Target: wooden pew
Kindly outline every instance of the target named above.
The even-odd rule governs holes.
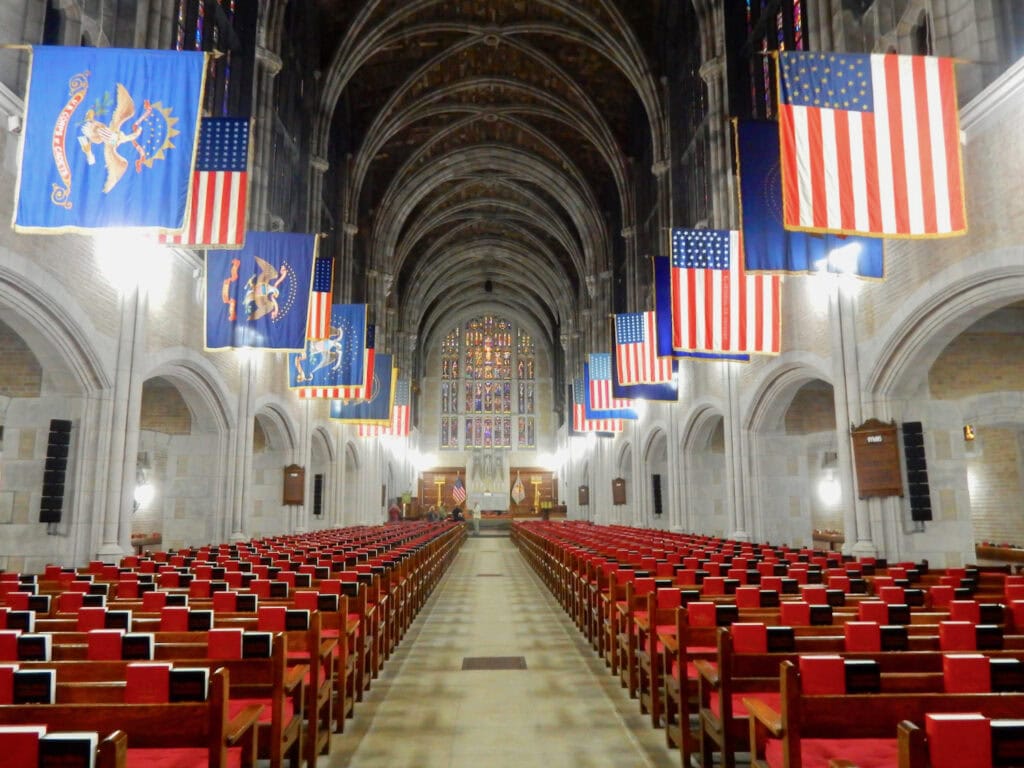
[[[217,658],[216,651],[211,658],[208,648],[209,633],[201,632],[155,633],[154,660],[171,662],[178,666],[221,668],[230,674],[232,707],[237,710],[240,701],[257,706],[260,714],[256,728],[258,756],[269,759],[272,768],[281,768],[287,755],[292,765],[298,764],[302,746],[301,733],[304,710],[304,679],[308,672],[307,665],[288,665],[286,640],[282,633],[273,633],[270,656],[266,658]],[[20,662],[20,668],[58,668],[58,680],[82,683],[124,679],[123,670],[131,662],[118,660],[101,662],[87,660],[88,639],[87,635],[72,639],[84,641],[70,645],[54,644],[54,656],[65,656],[54,661]],[[112,683],[109,701],[113,701],[124,693]],[[309,738],[318,739],[319,731],[314,727]],[[75,649],[73,653],[57,653],[62,648],[66,650]],[[310,754],[312,748],[307,746],[306,755]]]
[[[992,768],[1008,768],[1021,765],[1024,760],[1024,725],[1020,719],[1008,720],[995,719],[987,723]],[[900,723],[897,730],[899,768],[933,768],[933,749],[925,728],[905,719]],[[972,739],[971,742],[977,750],[982,748],[980,739]],[[934,745],[936,750],[943,750],[946,745]],[[949,756],[956,762],[958,756],[954,754]]]
[[[749,735],[752,768],[769,768],[766,753],[769,748],[778,761],[770,764],[787,768],[803,768],[805,753],[818,761],[843,758],[857,764],[856,752],[870,740],[875,751],[876,761],[884,759],[890,765],[897,765],[896,726],[904,720],[923,721],[927,713],[979,712],[989,717],[1000,718],[1018,717],[1024,709],[1024,693],[998,693],[994,694],[902,693],[827,695],[801,694],[799,672],[794,664],[784,661],[780,666],[780,709],[776,710],[755,697],[744,698],[744,702],[750,714]]]
[[[183,750],[185,756],[194,758],[196,767],[227,768],[229,764],[229,749],[240,749],[243,768],[254,768],[256,756],[255,725],[259,715],[259,706],[246,706],[233,717],[229,717],[228,672],[220,667],[211,673],[208,700],[204,702],[157,704],[91,703],[0,705],[0,725],[43,724],[52,730],[96,731],[100,733],[123,732],[128,740],[129,752],[128,764],[146,765],[146,750]]]

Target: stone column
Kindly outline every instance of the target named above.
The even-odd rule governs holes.
[[[117,356],[114,385],[110,395],[112,406],[111,417],[108,425],[110,437],[107,463],[106,501],[103,511],[102,539],[96,557],[108,563],[117,563],[121,556],[132,552],[130,537],[136,478],[142,384],[134,369],[145,338],[147,303],[145,291],[136,283],[121,297],[120,308],[119,346]]]
[[[237,425],[232,435],[233,441],[233,463],[232,470],[233,486],[231,515],[232,525],[231,541],[246,541],[247,512],[251,503],[249,491],[252,479],[252,453],[255,413],[253,396],[254,382],[253,360],[251,354],[243,353],[239,367],[239,391],[237,417]]]
[[[732,531],[728,537],[740,541],[750,541],[750,521],[747,514],[748,454],[747,445],[742,424],[739,397],[738,369],[736,364],[724,361],[719,364],[723,367],[723,375],[727,398],[727,411],[724,422],[724,431],[727,487]]]
[[[323,189],[323,178],[330,166],[326,158],[314,155],[309,157],[310,173],[310,194],[308,210],[308,224],[310,232],[322,232],[321,216]]]
[[[336,263],[336,274],[341,275],[342,284],[341,302],[351,302],[352,290],[354,283],[354,241],[359,229],[357,225],[347,221],[342,227],[343,239],[338,257],[340,263]]]
[[[832,338],[832,356],[837,439],[837,459],[844,510],[844,552],[860,556],[877,556],[877,548],[872,538],[869,503],[858,499],[856,493],[852,450],[849,431],[851,426],[862,423],[863,415],[855,317],[855,300],[843,290],[843,282],[847,277],[840,275],[826,275],[821,278],[831,281],[829,301],[830,330]]]
[[[254,100],[253,153],[252,176],[250,183],[249,219],[256,227],[267,229],[271,212],[269,208],[269,171],[272,166],[273,127],[274,123],[273,107],[274,103],[273,81],[282,68],[282,60],[276,53],[258,44],[256,59],[256,94]]]

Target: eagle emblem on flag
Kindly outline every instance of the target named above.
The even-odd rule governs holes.
[[[97,154],[101,157],[105,175],[101,191],[108,195],[131,167],[138,174],[145,168],[152,168],[155,161],[165,159],[167,150],[176,148],[172,139],[180,133],[175,127],[179,118],[171,116],[171,108],[143,98],[141,111],[137,107],[135,99],[123,83],[117,82],[112,95],[110,90],[103,91],[86,111],[78,125],[77,143],[89,167],[97,165]],[[84,100],[89,88],[89,72],[74,77],[69,85],[70,97],[57,117],[52,134],[53,156],[62,184],[53,184],[50,202],[65,208],[72,208],[72,164],[67,156],[66,132],[73,115]]]

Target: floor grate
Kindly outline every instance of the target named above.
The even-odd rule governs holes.
[[[521,656],[510,656],[506,657],[463,657],[462,671],[472,670],[479,671],[504,670],[523,670],[527,669],[525,657]]]

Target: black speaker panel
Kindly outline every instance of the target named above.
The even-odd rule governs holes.
[[[321,473],[314,474],[313,499],[313,507],[312,511],[315,516],[320,516],[323,512],[322,507],[323,493],[324,475]]]
[[[39,521],[45,523],[59,523],[62,518],[65,490],[65,484],[68,460],[72,422],[64,419],[52,419],[50,422],[46,456],[44,469]]]
[[[919,522],[932,521],[931,499],[924,444],[923,428],[921,422],[904,422],[902,426],[904,458],[906,467],[907,489],[912,520]]]
[[[661,480],[661,474],[651,474],[652,488],[652,496],[654,512],[655,515],[661,515],[663,511],[663,504]]]

